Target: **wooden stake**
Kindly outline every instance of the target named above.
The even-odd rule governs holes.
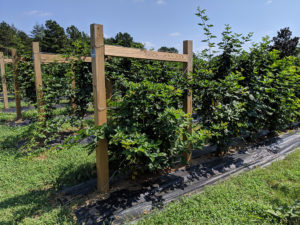
[[[71,65],[72,75],[72,77],[73,75],[71,84],[72,86],[72,90],[75,94],[76,88],[76,84],[74,68],[74,63],[76,62],[72,61],[71,60]],[[71,99],[72,109],[72,113],[75,115],[76,110],[75,97],[72,97]]]
[[[193,70],[193,43],[190,39],[189,41],[184,41],[183,44],[183,54],[187,54],[188,56],[188,62],[183,64],[183,71],[185,71],[187,73],[185,74],[188,79],[192,79],[191,78],[189,75]],[[184,107],[184,111],[192,116],[192,92],[191,90],[187,90],[189,91],[185,94]],[[190,163],[191,158],[192,154],[192,149],[190,145],[189,148],[189,153],[185,154],[185,157],[188,163]],[[192,132],[191,126],[190,126],[187,128],[189,133],[193,133]]]
[[[110,100],[112,99],[112,90],[113,92],[112,87],[113,89],[112,84],[113,86],[112,80],[106,78],[106,98]]]
[[[42,88],[42,80],[41,63],[41,59],[39,46],[39,42],[34,42],[32,43],[33,51],[34,66],[35,80],[36,93],[37,101],[37,106],[39,114],[39,119],[42,119],[43,115],[42,102],[43,95]]]
[[[20,92],[18,76],[17,68],[18,58],[16,53],[16,49],[12,49],[12,60],[14,75],[14,79],[15,97],[16,105],[17,121],[21,121],[22,120],[21,107],[21,101]]]
[[[5,66],[4,61],[3,52],[0,52],[0,65],[1,75],[2,85],[3,93],[4,105],[4,109],[8,109],[9,108],[8,103],[8,99],[7,88],[5,74]]]
[[[74,114],[75,114],[76,108],[75,99],[73,96],[71,100],[72,104],[72,109]],[[75,76],[72,80],[72,88],[74,91],[75,93],[76,85]]]
[[[103,32],[103,26],[96,24],[91,24],[90,28],[91,36],[92,63],[93,81],[94,106],[95,122],[95,126],[101,126],[107,122],[106,99],[105,76],[105,62],[104,53],[105,55]],[[97,145],[96,150],[97,179],[98,187],[98,191],[101,193],[106,193],[109,189],[109,174],[108,155],[108,151],[107,140],[100,140]]]

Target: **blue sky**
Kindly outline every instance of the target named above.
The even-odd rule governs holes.
[[[56,20],[59,24],[65,28],[71,25],[75,25],[81,30],[89,34],[89,24],[94,23],[103,24],[105,36],[109,37],[113,36],[118,32],[127,32],[131,34],[136,41],[145,43],[147,47],[157,49],[162,46],[176,47],[180,52],[182,49],[182,40],[194,40],[194,52],[200,51],[205,44],[200,42],[203,37],[202,31],[198,25],[199,19],[194,15],[198,6],[208,10],[208,15],[211,23],[216,26],[212,29],[213,33],[219,36],[223,29],[225,24],[230,24],[235,32],[245,34],[249,32],[254,32],[253,42],[260,41],[263,36],[267,35],[274,36],[279,29],[285,27],[290,27],[295,36],[300,36],[300,0],[83,0],[0,0],[0,21],[3,20],[10,24],[14,24],[17,28],[29,33],[36,23],[42,24],[48,19]]]

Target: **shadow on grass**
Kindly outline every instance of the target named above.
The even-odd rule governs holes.
[[[54,218],[56,224],[70,224],[74,222],[71,216],[71,206],[77,202],[73,201],[69,201],[70,204],[66,205],[62,205],[56,198],[57,189],[63,186],[77,184],[84,181],[89,180],[92,176],[96,176],[95,172],[93,172],[95,165],[92,163],[87,163],[77,166],[72,163],[65,167],[60,169],[60,174],[57,179],[53,183],[49,185],[45,184],[44,187],[38,188],[39,189],[25,191],[25,194],[17,194],[1,201],[0,202],[0,211],[4,211],[7,216],[4,218],[0,218],[0,225],[12,224],[16,224],[20,223],[25,219],[35,219],[38,221],[42,215],[47,213],[46,220],[48,220],[48,216],[52,222]]]
[[[91,162],[87,162],[89,163],[82,164],[79,166],[73,164],[69,164],[68,167],[65,167],[60,175],[57,179],[55,183],[55,188],[59,189],[63,187],[74,185],[78,184],[78,183],[86,181],[96,177],[96,164]]]
[[[26,142],[31,135],[33,130],[33,126],[32,125],[28,125],[30,126],[23,127],[21,131],[19,130],[15,132],[13,132],[13,130],[11,135],[5,135],[5,137],[0,139],[0,148],[2,152],[6,152],[11,153],[17,157],[25,156],[22,153],[21,148]]]
[[[0,224],[15,224],[19,223],[26,218],[36,218],[40,217],[43,213],[51,213],[54,209],[59,209],[58,213],[54,216],[57,220],[58,224],[62,224],[67,221],[71,221],[69,214],[70,209],[65,206],[63,209],[60,205],[55,202],[50,202],[53,197],[54,191],[50,189],[45,190],[33,190],[21,195],[17,195],[0,202],[0,210],[3,209],[11,210],[13,212],[11,218],[6,217],[0,219]],[[4,221],[5,219],[9,220]]]

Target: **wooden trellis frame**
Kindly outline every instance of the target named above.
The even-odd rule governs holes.
[[[103,25],[92,24],[90,25],[91,37],[91,57],[82,57],[81,60],[92,63],[93,83],[94,107],[94,117],[96,126],[100,126],[106,123],[107,121],[106,98],[112,95],[112,89],[106,90],[105,63],[105,56],[123,57],[174,62],[182,62],[185,74],[192,72],[193,64],[193,45],[192,41],[183,41],[183,54],[160,52],[131,48],[107,45],[104,45]],[[63,63],[68,63],[72,60],[77,60],[76,56],[67,58],[63,55],[47,53],[41,53],[39,49],[39,42],[33,42],[33,50],[34,66],[37,100],[39,112],[41,116],[42,96],[42,79],[41,64],[54,62]],[[96,149],[97,182],[99,192],[104,193],[109,190],[109,181],[108,148],[107,140],[99,140]],[[192,93],[190,90],[185,95],[185,100],[183,104],[185,113],[192,114]],[[185,156],[188,162],[190,161],[191,157],[191,152]],[[187,129],[192,132],[190,127]]]
[[[170,53],[150,51],[138,49],[104,45],[104,40],[103,25],[95,24],[90,24],[91,40],[91,51],[92,61],[93,83],[94,102],[95,124],[97,126],[101,126],[107,122],[106,98],[105,81],[105,55],[109,56],[133,58],[156,60],[164,61],[179,62],[183,62],[183,70],[187,74],[192,72],[193,64],[193,45],[192,41],[183,41],[183,54]],[[96,149],[97,178],[98,188],[98,192],[104,193],[109,190],[109,176],[108,153],[107,140],[99,140]],[[192,93],[190,89],[185,97],[184,106],[184,111],[187,113],[192,114]],[[186,155],[187,161],[189,162],[191,157],[191,152]],[[187,128],[191,133],[191,127]]]
[[[35,81],[36,92],[37,102],[37,106],[39,114],[39,118],[41,119],[43,115],[42,101],[43,93],[42,88],[43,84],[42,77],[41,64],[46,64],[55,62],[58,63],[70,63],[72,59],[73,60],[78,60],[78,58],[72,56],[67,58],[63,55],[59,54],[45,53],[40,52],[39,42],[32,42],[33,54],[34,67]],[[81,60],[85,62],[91,62],[91,57],[81,57]],[[72,83],[72,87],[75,88],[75,80],[73,80]],[[73,104],[73,109],[75,109],[74,99],[72,100]]]

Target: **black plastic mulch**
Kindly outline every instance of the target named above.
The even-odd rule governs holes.
[[[121,223],[129,219],[135,219],[144,213],[156,207],[160,207],[167,203],[176,199],[186,194],[199,191],[208,185],[227,178],[231,175],[260,166],[264,166],[269,164],[275,160],[282,158],[296,148],[300,146],[300,131],[290,134],[286,134],[263,142],[244,149],[230,155],[201,163],[196,165],[158,178],[150,182],[146,182],[141,185],[134,186],[111,193],[108,198],[89,205],[80,207],[74,211],[79,224],[92,224]],[[70,188],[66,188],[59,193],[58,201],[63,205],[67,204],[73,199],[85,197],[96,190],[96,180],[92,180]]]

